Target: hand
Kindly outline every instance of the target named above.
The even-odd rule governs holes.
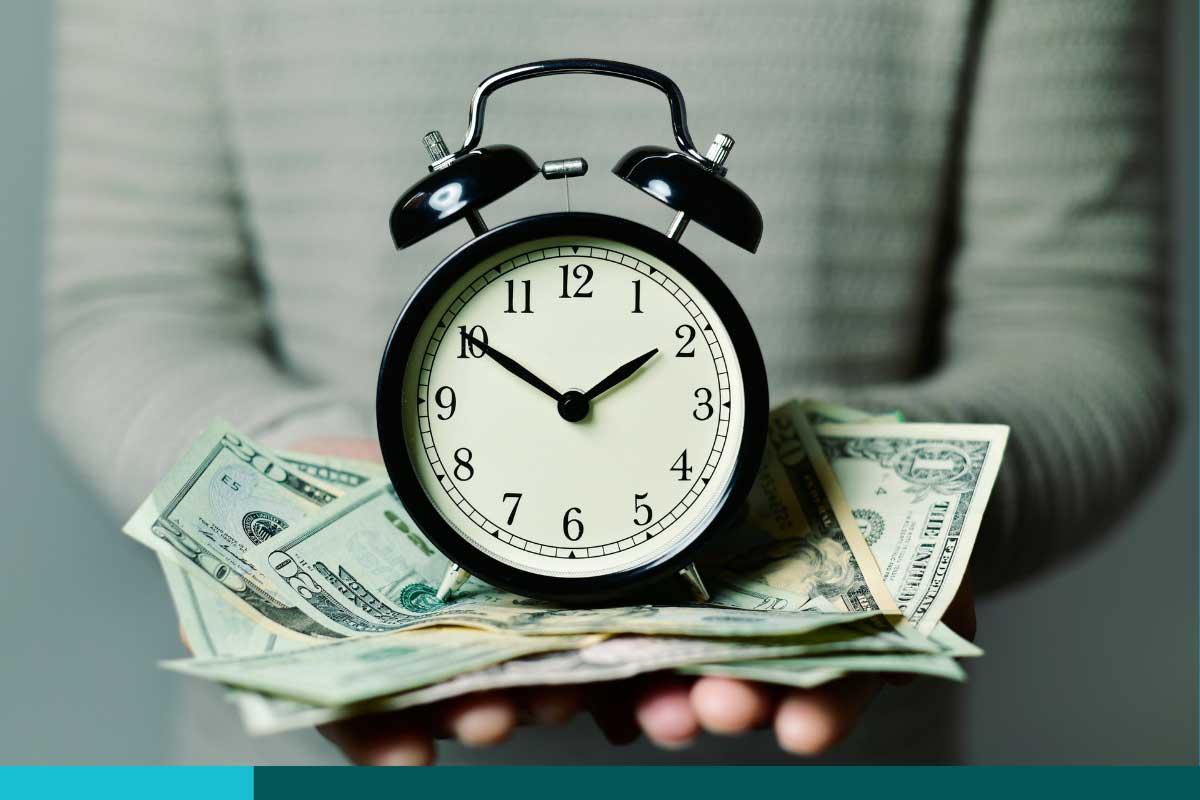
[[[648,352],[622,365],[584,393],[584,397],[590,401],[632,376],[636,371],[657,353],[659,349],[655,348]]]
[[[592,710],[598,724],[613,744],[628,744],[643,731],[652,742],[667,749],[686,747],[702,730],[717,735],[739,735],[771,724],[781,749],[800,756],[816,756],[826,751],[851,732],[872,700],[885,684],[902,685],[911,682],[913,676],[890,674],[856,674],[807,691],[728,678],[704,677],[693,680],[681,676],[657,675],[605,688],[606,696]],[[969,575],[942,620],[966,639],[975,639],[976,622],[972,588]]]
[[[480,349],[505,369],[540,391],[546,394],[557,402],[562,399],[562,395],[527,369],[509,357],[464,330],[461,335],[471,347]]]
[[[318,731],[338,747],[354,764],[374,766],[420,766],[432,764],[436,756],[435,738],[454,737],[468,747],[492,746],[505,741],[522,722],[558,726],[569,722],[580,706],[582,694],[578,687],[564,686],[481,693],[453,699],[426,707],[347,720],[318,727]]]

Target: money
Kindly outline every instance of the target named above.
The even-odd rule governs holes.
[[[966,677],[956,660],[983,652],[939,622],[961,582],[1006,442],[1004,426],[904,424],[899,413],[872,415],[832,403],[792,402],[772,412],[767,456],[741,520],[701,562],[714,593],[707,604],[658,603],[602,608],[566,608],[502,591],[473,579],[444,604],[433,590],[448,563],[415,526],[379,464],[265,449],[223,423],[214,424],[160,484],[125,527],[126,534],[156,550],[193,657],[164,663],[171,670],[226,684],[249,732],[268,733],[435,702],[470,692],[519,686],[615,680],[664,669],[810,687],[857,672],[905,672],[955,680]]]
[[[791,636],[876,615],[878,608],[837,609],[843,613],[763,613],[731,596],[721,605],[644,605],[587,609],[565,608],[499,590],[474,580],[445,604],[436,599],[434,585],[448,562],[421,537],[386,478],[366,484],[298,526],[257,547],[250,558],[291,591],[290,600],[316,619],[327,613],[329,597],[339,598],[336,608],[341,616],[330,622],[366,635],[434,625],[473,627],[491,631],[537,635],[575,635],[589,633],[634,633],[724,637]]]
[[[271,576],[258,570],[245,556],[251,549],[339,496],[336,491],[287,468],[282,460],[219,420],[198,440],[124,526],[126,534],[198,576],[216,582],[239,608],[278,634],[312,638],[342,637],[355,631],[312,618],[290,600],[291,591]]]
[[[654,671],[716,661],[739,661],[846,652],[876,655],[911,652],[914,647],[927,651],[930,643],[893,633],[880,635],[875,628],[851,625],[824,629],[817,635],[789,640],[713,640],[679,637],[620,636],[578,647],[510,661],[408,692],[388,693],[385,682],[372,682],[368,686],[339,686],[337,703],[327,691],[321,674],[325,660],[332,658],[343,643],[317,646],[297,657],[309,659],[306,666],[289,671],[286,688],[249,700],[243,711],[248,729],[259,732],[272,732],[325,723],[365,713],[400,710],[480,691],[536,685],[579,684],[623,679]],[[262,689],[256,671],[262,659],[228,659],[217,661],[172,662],[167,665],[195,675]],[[256,667],[248,672],[240,667],[249,663]],[[374,699],[366,697],[367,692],[378,692]],[[411,669],[403,674],[405,680],[411,679]],[[367,704],[345,705],[371,699]],[[311,686],[310,677],[319,685]]]
[[[529,637],[450,628],[433,628],[407,631],[401,635],[345,639],[293,650],[256,655],[163,661],[164,667],[217,682],[322,704],[343,704],[423,686],[516,657],[554,650],[575,650],[596,637],[543,636]]]
[[[888,591],[906,617],[926,633],[937,624],[960,587],[985,508],[999,469],[1008,432],[1007,426],[844,423],[818,425],[816,436],[867,543],[875,554]]]
[[[756,598],[756,607],[776,610],[810,610],[823,612],[874,611],[899,615],[874,558],[801,405],[791,404],[771,415],[768,453],[752,497],[747,521],[725,540],[736,552],[723,563],[721,596]]]

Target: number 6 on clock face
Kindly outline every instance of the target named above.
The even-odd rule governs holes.
[[[447,555],[475,575],[523,593],[568,599],[609,595],[683,565],[702,535],[728,521],[753,481],[765,436],[766,387],[760,354],[741,309],[707,267],[678,244],[634,223],[600,215],[568,214],[529,218],[498,228],[460,248],[419,288],[398,322],[381,369],[378,416],[384,452],[404,452],[406,459],[389,458],[388,469],[415,520]]]

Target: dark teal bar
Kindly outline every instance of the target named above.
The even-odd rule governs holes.
[[[1040,798],[1113,798],[1200,797],[1200,770],[1194,767],[1139,768],[1129,767],[798,767],[462,767],[398,770],[378,768],[255,768],[255,800],[295,800],[300,797],[433,797],[446,795],[467,800],[531,800],[536,797],[563,800],[629,800],[642,797],[687,800],[716,797],[727,800],[911,800],[946,797],[958,800],[1036,800]]]

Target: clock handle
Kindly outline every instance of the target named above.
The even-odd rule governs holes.
[[[680,150],[717,174],[725,174],[719,162],[710,161],[697,150],[687,126],[685,105],[682,92],[674,81],[664,74],[642,66],[611,60],[583,58],[568,58],[534,62],[516,66],[500,71],[486,78],[480,83],[471,100],[467,130],[463,146],[453,157],[458,157],[477,147],[482,136],[486,103],[489,96],[503,86],[538,77],[575,73],[594,74],[625,79],[655,87],[666,95],[670,110],[673,134]]]

